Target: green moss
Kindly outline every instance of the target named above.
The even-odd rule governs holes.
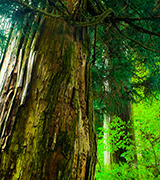
[[[71,34],[70,29],[71,27],[67,24],[65,28],[65,34]]]
[[[58,166],[58,170],[57,174],[59,174],[58,177],[59,175],[58,179],[64,179],[64,180],[68,178],[70,176],[73,159],[74,147],[75,134],[74,136],[74,134],[70,135],[69,136],[67,132],[62,132],[58,134],[57,141],[55,149],[56,152],[56,149],[60,146],[62,147],[62,151],[61,151],[64,157],[60,162],[59,160]],[[64,173],[59,173],[59,172],[63,172]]]
[[[73,67],[74,61],[74,59],[75,47],[73,43],[66,43],[67,47],[66,49],[65,47],[63,58],[63,66],[62,64],[63,69],[65,69],[69,72],[70,72],[72,67]]]
[[[19,109],[16,121],[17,122],[11,139],[11,143],[8,150],[4,152],[5,154],[1,160],[4,165],[1,169],[1,172],[3,168],[5,176],[9,172],[13,162],[16,164],[13,170],[13,179],[47,179],[50,173],[52,161],[55,160],[50,158],[54,155],[58,155],[56,162],[57,177],[61,180],[65,180],[69,178],[72,170],[75,147],[75,131],[77,122],[79,119],[79,115],[77,111],[76,114],[72,120],[71,124],[70,131],[61,132],[61,127],[58,131],[54,152],[51,148],[55,127],[51,128],[53,119],[54,111],[58,101],[57,101],[60,91],[62,94],[62,98],[65,97],[65,93],[68,89],[68,85],[70,84],[75,88],[76,72],[78,69],[77,59],[75,59],[75,45],[68,35],[66,36],[62,33],[68,33],[70,30],[68,26],[64,27],[55,22],[49,21],[46,25],[43,32],[41,32],[41,37],[37,42],[36,48],[38,53],[36,64],[33,74],[33,81],[29,92],[30,96],[27,104]],[[74,111],[79,110],[80,107],[77,86],[74,90],[72,99],[73,103],[71,106],[75,107]],[[87,85],[87,98],[89,107],[88,110],[88,114],[93,111],[91,102],[88,98],[88,94],[90,94],[91,85]],[[92,114],[90,117],[90,134],[94,134],[93,133]],[[60,67],[53,72],[54,65],[59,63]],[[47,83],[47,89],[41,90],[43,83]],[[92,147],[90,157],[94,156],[94,147]],[[60,128],[63,123],[63,119],[59,119],[59,124]],[[90,78],[87,74],[86,83],[90,83]],[[40,64],[42,59],[41,54],[44,54],[44,58],[42,64]],[[90,135],[90,145],[94,137]],[[89,57],[87,53],[88,50],[84,48],[83,50],[86,54]],[[89,74],[90,70],[87,65],[87,72]],[[42,71],[46,67],[47,69],[45,73]],[[62,34],[57,37],[57,32]],[[38,93],[35,94],[36,88],[38,89]],[[89,164],[87,167],[93,169]],[[46,38],[49,34],[51,38]],[[43,105],[40,103],[44,101]],[[61,57],[58,53],[61,53]],[[52,27],[49,23],[53,25]],[[47,78],[46,80],[45,74]]]
[[[62,82],[66,79],[68,81],[70,77],[71,73],[71,69],[73,66],[73,60],[74,48],[73,44],[71,44],[65,49],[63,57],[63,61],[62,65],[57,73],[53,73],[51,78],[50,83],[48,86],[47,101],[52,102],[48,105],[48,109],[47,112],[51,115],[54,108],[57,101],[57,99],[59,92],[60,91]],[[57,86],[53,86],[53,84],[55,85]]]
[[[57,28],[57,34],[63,35],[61,34],[63,34],[64,26],[62,23],[58,25],[60,26]]]

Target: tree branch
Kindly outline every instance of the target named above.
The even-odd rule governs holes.
[[[49,0],[48,0],[49,4],[49,5],[53,5],[55,9],[58,9],[56,10],[64,15],[62,16],[66,16],[66,12],[65,14],[64,9],[63,11],[60,7],[56,6],[56,2],[54,2],[54,0],[53,1]],[[60,2],[63,4],[61,1]],[[60,0],[58,0],[58,1],[59,1]]]
[[[80,27],[87,27],[96,25],[103,22],[105,19],[111,17],[111,13],[113,13],[113,10],[110,8],[108,9],[101,14],[97,16],[99,18],[89,21],[91,22],[77,22],[76,21],[75,26]]]
[[[148,48],[137,41],[134,40],[127,36],[123,33],[122,33],[118,27],[117,27],[115,23],[115,26],[119,33],[123,36],[136,44],[149,51],[157,53],[160,53],[160,51],[153,50]]]
[[[68,9],[61,1],[62,0],[58,0],[63,7],[67,12],[69,15],[71,14]]]
[[[32,11],[37,12],[48,17],[55,18],[59,18],[63,19],[64,18],[60,15],[47,13],[47,12],[38,8],[36,8],[32,6],[31,6],[28,4],[20,0],[15,0],[17,3],[31,10]]]
[[[114,12],[113,11],[113,10],[109,8],[110,9],[108,9],[102,13],[103,14],[98,15],[96,19],[92,18],[93,19],[95,19],[90,21],[91,22],[75,22],[71,21],[71,25],[73,25],[77,27],[86,27],[93,26],[102,22],[103,22],[104,19],[111,16],[109,15]],[[28,4],[20,0],[15,0],[17,3],[22,5],[23,6],[24,6],[32,11],[37,12],[48,17],[54,18],[58,18],[65,19],[67,18],[61,15],[47,13],[47,12],[38,8],[31,6]]]
[[[132,27],[138,31],[146,34],[152,34],[150,35],[160,36],[160,33],[153,32],[145,29],[139,26],[132,23],[133,22],[125,21],[127,23]]]
[[[159,20],[160,18],[159,16],[154,16],[156,17],[152,16],[154,17],[143,17],[135,18],[121,17],[113,17],[112,20],[115,21],[124,21],[128,23],[129,20],[130,22],[133,21],[137,21],[148,20],[152,20],[150,21],[155,20]]]

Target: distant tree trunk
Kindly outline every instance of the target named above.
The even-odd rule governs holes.
[[[104,144],[105,148],[104,155],[104,167],[105,165],[108,169],[111,163],[110,158],[110,154],[109,150],[107,150],[106,146],[107,148],[107,140],[109,136],[109,132],[104,132]],[[109,114],[108,117],[105,113],[104,116],[103,126],[106,131],[109,129],[110,118]]]
[[[130,103],[126,103],[123,107],[123,109],[120,114],[118,114],[116,115],[120,117],[122,121],[126,123],[126,125],[123,130],[125,131],[125,136],[126,134],[130,140],[132,145],[133,144],[134,146],[135,138],[134,123],[132,118],[131,117],[131,107]],[[111,164],[116,163],[118,164],[120,162],[127,162],[126,158],[122,156],[123,153],[127,151],[125,146],[124,148],[120,148],[115,152],[111,154]],[[134,158],[133,162],[136,163],[137,157],[135,150],[135,146],[133,149]],[[122,141],[124,137],[121,137],[121,139]],[[128,136],[127,134],[128,134],[130,135]],[[129,143],[128,146],[130,145]]]
[[[14,32],[11,39],[5,54],[0,74],[0,131],[1,135],[0,176],[0,180],[38,180],[42,179],[51,180],[65,180],[69,179],[84,180],[93,180],[94,176],[96,160],[96,135],[94,129],[94,124],[92,98],[92,82],[90,74],[90,54],[89,37],[87,28],[76,29],[68,25],[63,21],[55,19],[44,19],[36,17],[38,23],[41,31],[31,31],[29,38],[22,36],[22,31]]]
[[[113,70],[113,75],[115,70],[116,72],[116,65],[111,61],[114,60],[114,57],[112,53],[109,54],[107,54],[106,66],[110,66],[112,67],[109,73],[109,77],[107,83],[105,84],[106,90],[106,91],[110,93],[107,94],[108,102],[111,102],[111,111],[107,113],[110,118],[110,123],[111,123],[114,116],[121,118],[121,120],[127,124],[128,124],[124,129],[126,136],[129,132],[130,136],[129,137],[132,142],[134,142],[135,138],[134,123],[132,118],[131,117],[131,103],[129,99],[130,99],[128,91],[128,88],[125,86],[123,81],[116,80],[116,79],[112,77],[115,77],[111,75]],[[126,162],[126,160],[122,155],[125,151],[126,153],[126,148],[119,148],[117,151],[113,152],[110,153],[110,164],[112,168],[114,163],[118,164],[121,162]],[[126,82],[128,82],[129,84],[130,80],[129,77],[126,77]],[[135,162],[137,158],[137,157],[136,153],[135,156]],[[135,149],[133,149],[133,153],[135,153]],[[123,140],[123,137],[121,137],[121,140]],[[123,94],[124,90],[126,93]],[[112,52],[112,50],[109,51]]]
[[[135,144],[135,134],[134,125],[134,121],[131,116],[132,116],[132,109],[130,100],[127,100],[128,97],[125,97],[124,95],[120,95],[122,96],[120,97],[126,101],[123,105],[121,103],[120,107],[122,107],[120,111],[121,112],[116,113],[115,115],[121,118],[122,121],[126,123],[126,127],[124,127],[125,132],[126,136],[128,134],[130,134],[128,138],[133,142],[131,142],[134,146]],[[113,165],[113,163],[128,162],[125,160],[127,159],[123,157],[122,154],[127,151],[126,148],[119,148],[116,152],[112,154],[112,158],[111,159]],[[134,158],[133,163],[136,163],[137,161],[137,155],[135,151],[135,146],[133,150]],[[122,8],[126,7],[126,3],[126,1],[123,1],[122,6]],[[117,85],[117,92],[121,92],[119,88]],[[128,14],[128,9],[126,8],[125,9],[126,14]],[[128,78],[129,82],[131,81]],[[127,90],[127,87],[124,89]],[[128,30],[125,31],[129,32]],[[123,141],[123,136],[122,139]]]
[[[112,157],[112,161],[111,159],[112,165],[113,163],[126,162],[126,159],[125,158],[121,156],[125,151],[126,153],[126,148],[120,148],[115,152],[113,153],[111,157]],[[116,115],[118,116],[123,120],[121,121],[125,121],[127,123],[130,119],[130,105],[125,105],[125,109],[124,107],[123,110],[122,109],[121,114]],[[125,134],[129,133],[128,132],[128,129],[124,127]],[[123,140],[123,136],[122,139],[120,140]]]

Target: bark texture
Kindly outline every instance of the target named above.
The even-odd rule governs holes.
[[[1,136],[0,173],[0,179],[5,180],[38,180],[42,179],[51,180],[62,180],[73,179],[80,180],[89,179],[93,180],[94,176],[96,160],[96,135],[94,129],[94,119],[92,101],[92,95],[90,69],[89,56],[90,58],[89,43],[89,38],[87,28],[79,28],[75,38],[75,29],[64,22],[56,19],[41,19],[37,17],[36,21],[39,23],[40,31],[32,31],[29,38],[21,36],[22,32],[18,31],[11,40],[5,55],[1,71],[2,78],[0,82],[2,86],[0,90]]]

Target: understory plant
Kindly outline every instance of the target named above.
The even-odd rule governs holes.
[[[129,124],[124,122],[118,117],[113,117],[113,121],[109,123],[109,130],[107,130],[109,136],[107,140],[104,140],[104,133],[107,131],[104,128],[100,128],[98,143],[98,157],[99,163],[97,163],[96,176],[96,180],[128,180],[132,179],[137,180],[145,180],[150,179],[148,180],[160,179],[160,122],[159,124],[160,118],[160,104],[159,100],[151,99],[153,100],[145,101],[133,105],[132,109],[133,109],[132,117],[134,120],[135,140],[130,140],[130,134],[125,134],[125,128],[128,128]],[[113,164],[111,159],[109,166],[104,166],[104,151],[110,152],[110,158],[112,158],[112,154],[116,152],[120,148],[124,148],[125,152],[120,155],[125,158],[126,162],[120,162],[117,164]]]

